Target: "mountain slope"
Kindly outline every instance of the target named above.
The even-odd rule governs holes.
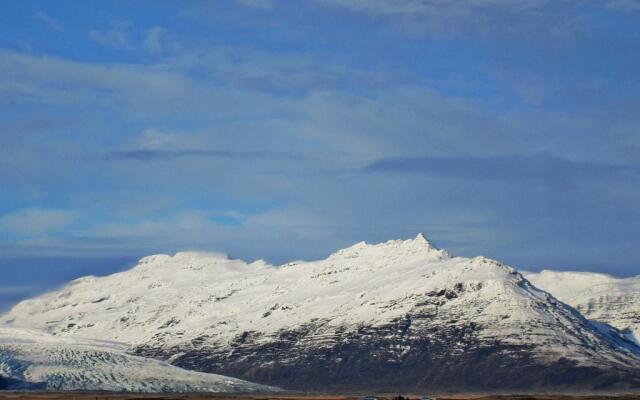
[[[227,377],[184,370],[162,362],[126,354],[120,344],[69,338],[60,338],[38,331],[22,329],[0,328],[0,383],[4,382],[5,389],[92,390],[124,391],[135,392],[239,392],[274,391],[275,389]]]
[[[372,246],[363,242],[339,251],[322,261],[290,263],[276,268],[261,261],[250,264],[215,254],[179,253],[172,257],[164,255],[143,258],[134,269],[102,278],[90,277],[78,279],[59,291],[20,303],[0,320],[9,325],[41,328],[63,336],[115,340],[128,343],[132,352],[167,360],[185,368],[223,374],[292,389],[345,390],[474,389],[550,387],[612,388],[640,386],[640,361],[636,347],[613,332],[600,331],[573,309],[537,289],[512,268],[483,257],[470,258],[451,257],[420,235],[414,239],[390,241]]]
[[[604,274],[583,272],[564,272],[545,270],[538,273],[526,273],[526,278],[538,287],[549,292],[562,301],[573,306],[589,319],[603,322],[611,325],[626,332],[628,337],[640,344],[640,276],[623,279]]]

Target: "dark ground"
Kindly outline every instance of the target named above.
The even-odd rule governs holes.
[[[231,395],[209,394],[140,394],[102,393],[76,393],[28,392],[0,392],[0,400],[25,400],[29,399],[38,400],[154,400],[203,400],[207,399],[214,400],[360,400],[361,396],[285,395]],[[590,395],[479,395],[468,394],[470,395],[449,395],[437,396],[437,400],[615,400],[640,400],[640,394]],[[395,395],[377,397],[381,400],[395,400]],[[409,396],[403,400],[419,400],[420,396]]]

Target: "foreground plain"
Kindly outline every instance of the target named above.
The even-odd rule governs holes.
[[[81,393],[29,392],[0,392],[0,400],[80,400],[204,400],[209,399],[214,400],[360,400],[362,396],[339,396],[305,395],[254,396],[213,394],[133,394],[111,393]],[[636,394],[584,395],[550,395],[546,394],[518,395],[476,395],[470,394],[437,396],[437,400],[640,400],[640,393]],[[397,395],[377,396],[381,400],[394,400]],[[407,396],[403,400],[420,400],[420,396]]]

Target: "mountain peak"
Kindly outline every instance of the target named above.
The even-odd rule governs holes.
[[[416,236],[414,240],[418,241],[422,241],[425,242],[430,243],[430,242],[426,237],[424,233],[420,232],[416,235]]]
[[[449,253],[445,250],[441,250],[432,244],[423,233],[419,233],[414,238],[404,239],[389,240],[385,242],[369,244],[363,241],[333,253],[329,258],[331,259],[342,258],[354,259],[359,258],[388,258],[391,264],[407,260],[417,260],[424,257],[431,259],[437,259],[442,260],[450,258]]]
[[[414,239],[409,240],[412,244],[417,245],[421,249],[431,253],[437,253],[443,258],[448,258],[450,257],[449,253],[445,250],[441,249],[436,246],[428,239],[424,233],[421,232],[416,235]]]
[[[431,244],[431,242],[427,238],[424,233],[420,232],[418,232],[418,233],[414,239],[416,242],[422,242]]]
[[[414,242],[419,243],[426,245],[430,248],[438,250],[439,249],[435,246],[433,244],[426,236],[424,233],[421,232],[417,234],[413,240]]]

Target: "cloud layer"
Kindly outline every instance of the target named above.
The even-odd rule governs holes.
[[[8,7],[0,50],[0,261],[31,259],[32,265],[53,260],[95,257],[106,260],[134,259],[148,253],[190,250],[223,251],[246,259],[264,258],[276,263],[298,258],[318,258],[359,240],[376,241],[413,236],[420,230],[455,254],[491,256],[520,267],[582,268],[630,275],[636,271],[638,208],[639,103],[640,38],[635,1],[463,1],[418,0],[226,1],[221,3],[155,4],[153,16],[143,4],[58,7],[40,3]]]

